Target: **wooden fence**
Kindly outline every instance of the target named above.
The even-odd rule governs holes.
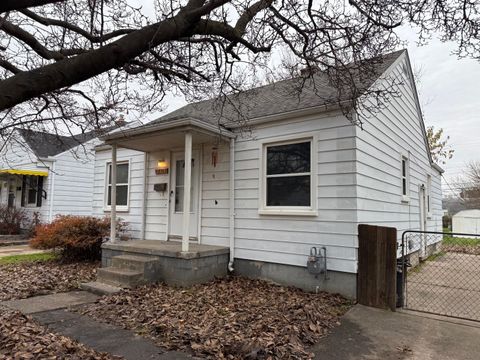
[[[359,237],[358,260],[357,297],[358,303],[368,306],[387,309],[396,310],[396,269],[397,247],[397,230],[394,228],[383,227],[361,224],[358,228]]]

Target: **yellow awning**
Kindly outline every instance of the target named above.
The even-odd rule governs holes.
[[[29,170],[11,169],[2,169],[1,171],[0,169],[0,174],[13,174],[20,175],[39,176],[48,176],[48,172],[46,171]]]

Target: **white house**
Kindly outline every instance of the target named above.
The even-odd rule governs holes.
[[[480,234],[480,209],[472,209],[468,210],[464,210],[457,213],[452,217],[452,232],[458,233],[473,234],[469,236],[465,236],[463,237],[479,238],[474,234]]]
[[[61,136],[44,132],[22,129],[16,129],[10,138],[1,145],[0,149],[0,204],[24,208],[31,214],[38,212],[41,222],[50,222],[57,214],[92,215],[94,167],[94,146],[99,143],[97,132],[90,132],[73,136]]]
[[[182,240],[182,251],[187,252],[193,243],[229,247],[229,268],[239,274],[268,279],[314,291],[320,289],[339,292],[353,298],[356,293],[358,225],[362,223],[395,227],[399,230],[416,229],[441,231],[441,169],[432,162],[409,58],[405,50],[384,57],[370,86],[381,86],[387,77],[400,78],[399,95],[393,97],[387,106],[374,113],[362,113],[363,128],[353,125],[335,104],[329,104],[318,92],[328,95],[333,90],[327,86],[314,90],[306,84],[299,97],[291,94],[298,79],[286,80],[252,90],[239,96],[245,121],[231,121],[235,114],[227,104],[221,111],[214,100],[191,104],[140,127],[110,134],[104,138],[105,144],[96,148],[93,208],[96,215],[113,214],[129,222],[134,238],[154,242]],[[306,266],[310,251],[313,246],[326,248],[328,275],[316,277],[308,272]],[[111,191],[116,191],[116,203],[112,204]],[[112,171],[112,163],[116,163],[116,171]]]

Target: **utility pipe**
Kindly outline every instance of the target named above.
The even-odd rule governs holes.
[[[229,237],[230,253],[230,257],[228,266],[228,270],[233,273],[234,269],[234,261],[235,239],[234,229],[235,215],[235,191],[234,187],[235,183],[234,179],[235,171],[235,139],[231,137],[230,142],[229,181]]]
[[[148,179],[149,161],[150,157],[148,152],[144,152],[144,163],[143,184],[143,188],[142,209],[142,213],[141,222],[142,220],[140,239],[143,240],[145,239],[146,214],[147,197],[148,189]]]

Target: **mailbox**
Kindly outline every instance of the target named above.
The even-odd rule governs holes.
[[[159,192],[165,192],[167,189],[167,183],[156,183],[155,185],[154,183],[153,189],[154,187],[154,191]]]

